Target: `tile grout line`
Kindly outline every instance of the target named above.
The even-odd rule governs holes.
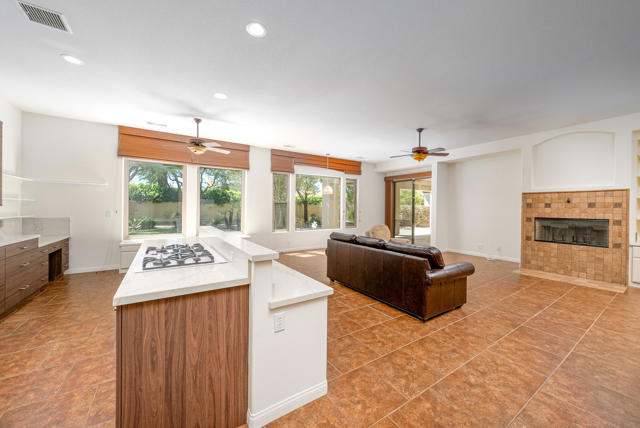
[[[604,308],[600,312],[587,329],[563,358],[546,378],[542,383],[520,409],[517,413],[506,426],[507,427],[511,426],[516,419],[523,411],[549,380],[559,369],[562,365],[574,351],[578,345],[592,328],[610,304],[615,299],[616,295],[614,295]],[[583,409],[577,406],[572,406],[582,410],[586,412],[591,415],[592,413],[585,409]]]
[[[83,425],[85,428],[88,424],[88,421],[91,411],[92,408],[96,398],[97,394],[99,388],[97,386],[95,392],[94,390],[94,395],[87,411],[87,416],[86,414],[85,420]]]

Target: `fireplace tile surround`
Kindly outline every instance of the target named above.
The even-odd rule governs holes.
[[[628,279],[629,199],[629,189],[622,190],[522,193],[521,266],[523,270],[562,275],[577,278],[597,287],[599,283],[619,284],[626,287]],[[536,239],[535,229],[536,219],[608,220],[608,245],[600,247],[581,244],[546,242]]]

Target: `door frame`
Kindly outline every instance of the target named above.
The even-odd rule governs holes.
[[[432,178],[432,171],[424,171],[421,172],[384,177],[385,187],[385,222],[393,236],[393,215],[394,193],[394,181],[403,181],[411,179]]]

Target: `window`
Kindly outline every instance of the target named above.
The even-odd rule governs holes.
[[[347,178],[345,188],[345,227],[352,228],[357,226],[357,180]]]
[[[340,229],[340,210],[341,182],[340,178],[305,175],[296,175],[296,199],[295,208],[296,230],[321,229]]]
[[[177,165],[136,161],[129,161],[128,210],[128,235],[173,234],[182,233],[182,208],[183,166]]]
[[[243,171],[238,170],[211,168],[201,167],[199,171],[200,175],[200,226],[214,226],[219,229],[229,231],[237,231],[241,230],[242,220],[242,205]]]
[[[273,231],[284,230],[288,230],[288,222],[289,178],[288,174],[273,173]]]

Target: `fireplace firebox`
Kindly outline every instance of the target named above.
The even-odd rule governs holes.
[[[535,241],[577,245],[609,248],[609,219],[586,219],[564,218],[555,218],[535,217],[534,233]]]

